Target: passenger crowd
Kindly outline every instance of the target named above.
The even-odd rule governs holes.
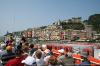
[[[53,49],[50,49],[46,46],[48,45],[42,44],[44,45],[36,44],[32,44],[28,43],[26,39],[23,37],[22,37],[20,41],[21,42],[15,43],[14,44],[14,40],[11,38],[4,43],[2,44],[0,44],[0,66],[90,66],[90,63],[87,58],[88,55],[85,53],[81,54],[80,64],[76,64],[76,62],[74,58],[73,59],[73,55],[74,53],[72,52],[68,52],[62,48],[62,49],[57,50]],[[76,53],[77,55],[78,53],[78,52]]]

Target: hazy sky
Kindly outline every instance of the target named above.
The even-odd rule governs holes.
[[[94,13],[99,13],[100,15],[100,0],[0,0],[0,35],[4,35],[7,31],[11,32],[16,31],[23,30],[28,28],[35,27],[39,26],[52,24],[53,22],[59,20],[59,19],[63,20],[64,19],[68,19],[72,17],[82,17],[83,21],[84,19],[88,19],[89,15],[96,14]]]

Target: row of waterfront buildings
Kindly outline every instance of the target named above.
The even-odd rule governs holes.
[[[78,30],[68,29],[64,30],[60,27],[62,26],[59,26],[59,22],[60,21],[54,23],[54,24],[46,26],[35,28],[30,28],[26,30],[13,32],[12,33],[14,37],[19,37],[23,36],[27,38],[31,38],[35,39],[33,38],[40,40],[72,40],[76,38],[83,40],[96,38],[95,33],[96,35],[96,32],[92,30],[92,26],[90,25],[88,25],[84,24],[85,28],[84,30]],[[81,19],[82,18],[71,18],[73,19],[69,19],[72,20],[74,22],[82,22]],[[66,22],[68,21],[67,19]]]

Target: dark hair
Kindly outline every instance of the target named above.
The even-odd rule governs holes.
[[[23,53],[22,48],[22,47],[23,46],[19,45],[15,48],[15,52],[16,56],[19,56]]]
[[[15,52],[16,57],[17,56],[21,56],[23,52],[21,49],[16,49]]]
[[[25,42],[26,42],[26,38],[24,37],[22,37],[21,40]]]
[[[68,57],[68,54],[65,54],[65,57]]]
[[[28,47],[33,48],[34,46],[34,44],[30,44],[30,46]]]
[[[25,46],[29,46],[29,43],[25,43]]]
[[[42,52],[38,50],[37,50],[35,54],[38,59],[40,59],[42,55]]]
[[[22,45],[19,45],[15,48],[21,50],[22,49]]]
[[[29,48],[29,43],[25,43],[22,47],[22,48],[24,52],[28,52]]]

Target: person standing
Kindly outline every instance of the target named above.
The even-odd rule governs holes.
[[[7,66],[24,66],[24,64],[20,62],[23,60],[23,51],[21,49],[17,49],[15,50],[16,58],[10,60],[4,65]]]

